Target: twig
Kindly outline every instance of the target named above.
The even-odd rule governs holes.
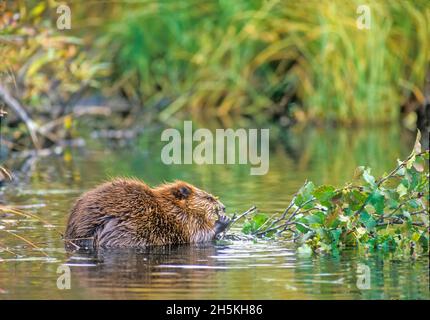
[[[407,159],[398,164],[398,166],[388,174],[380,179],[379,179],[377,183],[376,182],[377,187],[381,186],[384,182],[391,178],[401,169],[407,165],[407,162],[411,160],[414,156],[418,157],[423,155],[427,153],[429,151],[427,150],[417,153],[414,153],[414,152],[409,155]]]
[[[257,208],[256,206],[252,206],[251,208],[247,210],[243,213],[238,216],[234,219],[232,219],[231,223],[229,225],[230,227],[239,220],[243,217],[249,214],[254,212]]]
[[[10,253],[14,255],[18,256],[18,254],[4,246],[3,245],[0,241],[0,250],[2,250]]]
[[[407,161],[408,161],[412,158],[413,154],[410,154],[407,159],[400,163],[397,167],[384,177],[383,177],[376,182],[376,189],[377,189],[386,181],[395,175],[400,169],[406,165]],[[356,211],[354,215],[357,216],[361,213],[368,203],[369,203],[371,194],[369,194],[365,201],[363,203],[361,207]]]
[[[303,187],[307,185],[308,181],[305,181],[305,182],[299,190],[294,194],[292,199],[287,207],[284,211],[282,215],[278,218],[274,220],[273,221],[266,229],[267,230],[272,228],[282,220],[285,219],[286,216],[289,211],[293,206],[299,192]],[[256,230],[256,234],[262,229],[263,225]]]
[[[272,231],[275,231],[286,226],[288,226],[292,224],[291,222],[293,218],[297,215],[304,206],[315,200],[314,196],[312,198],[304,202],[302,205],[298,206],[295,210],[285,222],[279,225],[273,225],[272,223],[273,226],[262,231],[258,232],[258,228],[257,230],[254,234],[258,236],[264,235]],[[312,210],[317,210],[317,208],[311,208],[302,212],[308,212]],[[283,219],[277,219],[279,223]]]
[[[80,248],[81,247],[76,244],[71,240],[67,239],[63,239],[63,241],[64,241],[71,244],[75,247],[76,250],[79,250]]]
[[[12,178],[12,177],[11,173],[7,172],[9,171],[3,167],[0,166],[0,181],[2,176],[7,178],[10,181],[14,180]]]
[[[243,213],[236,217],[236,213],[235,212],[231,220],[231,221],[224,232],[223,233],[221,237],[219,237],[219,240],[225,239],[226,233],[231,227],[234,224],[239,220],[247,215],[252,213],[256,211],[257,210],[257,206],[253,206],[247,210]]]
[[[25,242],[34,248],[39,250],[41,253],[47,257],[49,257],[49,255],[45,253],[42,249],[30,241],[25,238],[7,230],[0,230],[14,236],[15,237]]]
[[[395,220],[387,222],[379,223],[378,222],[377,226],[386,226],[392,224],[403,224],[405,221],[399,218],[399,220]],[[412,225],[417,226],[425,226],[425,224],[420,222],[411,222]]]
[[[54,225],[43,219],[35,215],[30,213],[24,212],[15,208],[13,208],[6,206],[0,205],[0,212],[12,213],[13,214],[26,217],[35,219],[40,222],[41,222],[50,227],[55,229],[57,233],[61,234],[60,235],[60,236],[64,236],[63,235]]]
[[[19,117],[24,122],[28,129],[31,138],[34,145],[36,149],[40,149],[40,143],[37,136],[38,129],[38,125],[32,120],[25,110],[18,101],[12,96],[10,94],[6,88],[0,85],[0,97]]]

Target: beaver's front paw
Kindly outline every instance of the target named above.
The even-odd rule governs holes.
[[[218,220],[215,223],[215,235],[217,235],[226,230],[231,221],[232,220],[228,217],[224,215],[220,215]]]

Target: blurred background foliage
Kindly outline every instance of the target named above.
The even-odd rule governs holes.
[[[357,24],[359,1],[276,1],[272,0],[200,1],[143,0],[139,1],[71,1],[72,30],[58,30],[55,25],[59,15],[56,10],[62,1],[3,1],[0,22],[0,84],[7,87],[17,99],[26,106],[30,113],[47,114],[50,121],[66,114],[84,97],[120,98],[140,113],[173,126],[188,117],[206,123],[215,120],[225,126],[265,125],[269,123],[282,126],[303,122],[351,125],[392,123],[410,116],[414,126],[417,117],[423,116],[428,108],[430,72],[430,7],[427,0],[372,1],[368,5],[371,11],[370,29],[358,29]]]
[[[5,1],[3,5],[3,11],[0,18],[0,53],[2,60],[0,67],[1,84],[8,87],[16,98],[25,105],[36,111],[63,113],[67,105],[77,101],[78,97],[89,87],[97,88],[99,84],[94,78],[107,66],[98,62],[97,55],[91,53],[88,47],[84,46],[82,39],[56,29],[56,8],[57,4],[53,1]]]
[[[121,88],[127,96],[149,109],[159,108],[161,121],[181,115],[199,116],[209,119],[216,117],[228,125],[239,118],[251,118],[256,121],[278,120],[287,125],[291,120],[300,121],[310,120],[346,123],[386,123],[398,120],[402,105],[412,97],[424,104],[425,74],[429,72],[430,47],[430,7],[427,1],[373,1],[368,4],[371,10],[371,30],[357,28],[357,8],[363,1],[222,1],[126,1],[109,4],[109,10],[102,9],[100,4],[86,6],[83,16],[90,12],[95,15],[102,10],[107,14],[93,23],[101,27],[96,34],[97,46],[111,64],[111,79],[114,88]]]

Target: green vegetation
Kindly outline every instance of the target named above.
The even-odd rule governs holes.
[[[100,85],[95,78],[101,75],[106,66],[98,63],[95,58],[84,44],[82,39],[63,33],[56,29],[54,16],[56,5],[48,1],[25,2],[8,2],[0,21],[0,54],[3,60],[0,66],[0,85],[8,87],[13,94],[22,104],[33,106],[31,112],[41,111],[63,113],[63,108],[70,107],[87,88],[96,88]]]
[[[410,96],[423,103],[425,78],[430,58],[430,28],[429,24],[430,10],[427,1],[374,1],[369,4],[371,11],[371,30],[357,29],[357,8],[362,1],[244,1],[210,1],[200,2],[191,0],[186,2],[168,1],[144,1],[115,9],[116,19],[106,27],[107,32],[99,43],[101,50],[106,50],[105,59],[112,62],[112,77],[116,87],[122,87],[130,98],[140,101],[148,109],[164,106],[159,117],[167,122],[171,116],[190,115],[206,118],[218,117],[226,123],[241,116],[249,116],[257,122],[264,122],[275,116],[282,116],[295,120],[334,121],[342,123],[372,123],[391,122],[399,119],[400,107]]]
[[[70,3],[73,20],[72,30],[57,30],[56,25],[58,3],[51,1],[29,1],[7,2],[0,20],[0,53],[4,60],[0,67],[0,100],[15,111],[22,122],[10,140],[17,141],[29,131],[31,140],[42,140],[39,146],[47,146],[67,136],[62,129],[63,120],[67,132],[72,123],[65,115],[78,116],[71,111],[82,96],[113,98],[125,97],[130,107],[146,115],[150,114],[169,125],[188,117],[208,122],[218,118],[224,126],[274,123],[282,125],[307,121],[349,124],[377,124],[398,121],[403,106],[409,112],[423,112],[426,101],[426,77],[429,73],[430,49],[430,9],[426,0],[410,1],[374,1],[369,4],[371,15],[370,30],[357,28],[359,1],[308,1],[297,3],[290,1],[200,1],[192,0],[180,2],[170,0],[102,3]],[[29,115],[23,117],[10,97],[16,100]]]
[[[359,167],[355,173],[356,181],[347,184],[341,188],[336,188],[330,185],[315,186],[312,182],[306,182],[303,186],[294,196],[290,204],[282,214],[271,218],[263,214],[256,214],[243,225],[243,233],[259,237],[286,237],[301,244],[300,251],[305,252],[319,251],[326,252],[334,252],[345,247],[354,246],[371,253],[375,250],[400,252],[414,255],[428,254],[429,246],[429,218],[428,214],[429,200],[429,172],[425,168],[428,164],[429,150],[422,151],[418,135],[413,152],[403,161],[398,161],[397,167],[389,173],[376,180],[369,168]]]
[[[8,113],[3,132],[9,142],[7,146],[15,151],[20,151],[33,147],[38,149],[51,146],[66,136],[63,129],[69,130],[71,125],[68,116],[78,100],[91,89],[95,90],[100,88],[99,78],[107,75],[107,65],[98,61],[98,56],[90,51],[81,38],[60,31],[56,29],[55,9],[57,4],[51,1],[22,1],[12,2],[8,1],[2,5],[2,11],[0,15],[0,55],[2,59],[0,66],[0,108],[13,111]]]

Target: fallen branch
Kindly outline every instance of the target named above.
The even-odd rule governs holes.
[[[25,110],[18,101],[10,94],[6,88],[0,85],[0,97],[17,115],[25,124],[27,127],[34,146],[39,150],[41,146],[37,134],[39,130],[38,126],[30,117]]]

